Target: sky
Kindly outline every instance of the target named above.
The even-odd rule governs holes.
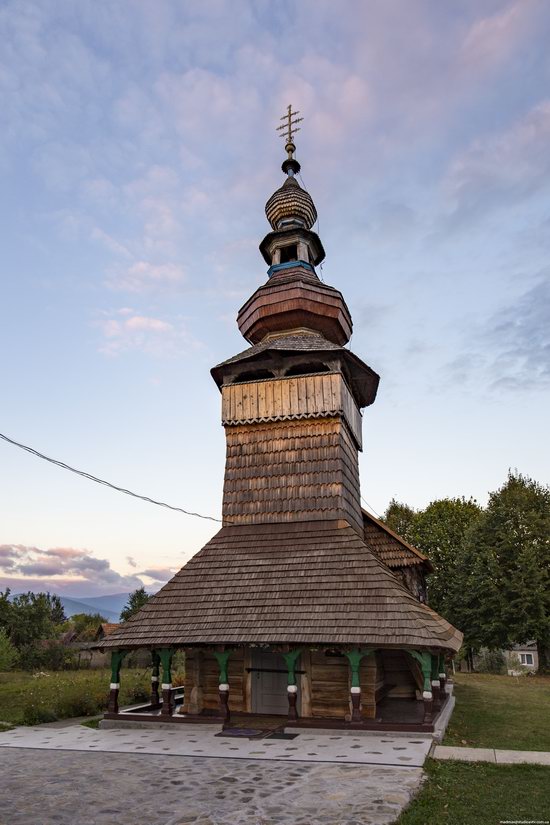
[[[258,246],[268,230],[264,202],[282,182],[283,144],[274,131],[289,102],[305,117],[296,139],[303,180],[319,212],[318,232],[328,253],[320,276],[343,292],[354,319],[351,349],[382,376],[377,401],[364,412],[364,450],[360,457],[361,493],[370,508],[381,514],[393,497],[420,509],[436,498],[465,495],[484,503],[513,467],[546,484],[549,480],[550,290],[550,6],[547,0],[338,0],[125,0],[4,0],[0,7],[0,216],[2,227],[0,326],[0,432],[62,461],[136,492],[219,519],[225,451],[219,394],[208,369],[246,347],[234,321],[239,307],[267,277]],[[215,533],[219,525],[147,504],[79,478],[0,441],[0,586],[87,596],[159,587]]]

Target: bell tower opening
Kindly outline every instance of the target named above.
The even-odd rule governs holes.
[[[280,252],[280,263],[286,263],[298,260],[298,251],[297,244],[292,244],[281,247]]]

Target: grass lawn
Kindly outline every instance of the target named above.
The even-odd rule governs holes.
[[[506,749],[550,751],[550,677],[514,677],[485,674],[459,674],[454,677],[455,685],[456,705],[443,744]],[[547,815],[550,820],[550,807]]]
[[[106,669],[96,670],[64,671],[35,675],[27,672],[17,671],[0,674],[0,722],[8,722],[14,724],[32,724],[79,716],[92,716],[105,710],[108,698],[110,678],[110,671]],[[150,694],[150,675],[147,670],[135,669],[123,669],[121,673],[120,705],[144,700]]]
[[[550,820],[550,768],[530,765],[512,765],[502,766],[480,763],[440,762],[429,759],[425,764],[428,780],[416,799],[397,821],[396,825],[432,825],[443,822],[453,825],[495,825],[504,820],[528,821],[537,820],[544,822]]]

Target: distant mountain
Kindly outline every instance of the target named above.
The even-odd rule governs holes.
[[[130,593],[117,593],[117,594],[98,596],[69,597],[64,595],[58,594],[64,609],[67,619],[78,613],[92,615],[99,612],[108,622],[118,622],[120,619],[120,613],[127,603],[129,598]],[[9,597],[12,598],[18,594],[14,594]]]
[[[83,600],[78,600],[60,595],[59,597],[63,606],[65,614],[68,618],[81,613],[92,615],[99,612],[108,622],[119,622],[120,611],[116,611],[110,610],[105,607],[94,606]]]
[[[106,611],[115,615],[118,622],[121,612],[128,602],[130,593],[119,593],[110,595],[86,597],[88,596],[78,597],[78,601],[82,602],[94,609],[93,612],[99,612],[107,618]]]

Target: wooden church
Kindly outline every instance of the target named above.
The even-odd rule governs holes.
[[[210,371],[221,392],[222,420],[227,439],[222,528],[137,614],[101,643],[112,652],[112,679],[108,719],[154,719],[160,722],[212,721],[218,718],[226,727],[250,721],[250,715],[277,717],[285,725],[429,730],[446,694],[444,662],[460,648],[462,634],[426,605],[426,576],[431,570],[429,560],[361,508],[357,453],[362,449],[362,410],[374,402],[380,377],[347,347],[352,331],[352,318],[341,292],[320,280],[315,269],[326,256],[319,236],[313,230],[318,215],[312,199],[295,178],[301,168],[294,156],[295,117],[290,108],[284,122],[287,157],[283,163],[284,183],[267,201],[266,213],[271,229],[259,246],[268,268],[267,279],[241,307],[236,322],[249,347]],[[150,705],[124,714],[118,708],[119,669],[127,651],[149,648],[152,658],[152,693]],[[176,650],[185,650],[186,676],[183,701],[176,706],[171,681],[171,661]]]

